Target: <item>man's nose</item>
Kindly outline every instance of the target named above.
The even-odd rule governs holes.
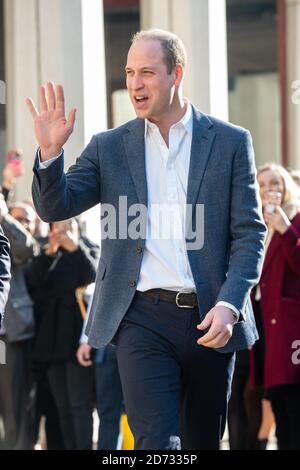
[[[138,75],[135,75],[132,79],[132,88],[134,91],[139,90],[142,88],[143,88],[143,84],[142,77]]]

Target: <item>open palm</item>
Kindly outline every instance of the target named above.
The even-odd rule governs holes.
[[[37,110],[32,99],[28,98],[26,102],[34,121],[35,130],[35,134],[40,147],[42,160],[46,160],[60,153],[61,149],[66,142],[73,131],[74,126],[76,109],[71,110],[67,119],[65,116],[65,104],[63,88],[60,84],[56,86],[51,82],[47,82],[47,90],[44,85],[40,86],[39,93],[40,114]]]

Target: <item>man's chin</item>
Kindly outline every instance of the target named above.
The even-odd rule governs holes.
[[[148,119],[151,114],[149,111],[150,110],[142,109],[135,109],[136,116],[141,119]]]

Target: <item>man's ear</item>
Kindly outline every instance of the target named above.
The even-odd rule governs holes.
[[[178,87],[179,87],[182,82],[183,77],[184,73],[184,72],[183,68],[181,64],[177,64],[175,67],[175,86]]]

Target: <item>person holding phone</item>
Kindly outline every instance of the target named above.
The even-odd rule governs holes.
[[[300,366],[294,349],[300,338],[300,209],[299,188],[293,180],[290,174],[281,166],[277,164],[267,164],[258,170],[258,178],[264,218],[268,228],[268,234],[265,247],[265,258],[260,282],[256,289],[255,302],[259,306],[263,324],[264,348],[263,384],[267,392],[267,397],[270,399],[276,422],[276,432],[279,450],[293,449],[300,450]],[[258,368],[263,364],[252,363],[251,377],[257,377]]]
[[[21,176],[24,173],[22,155],[23,157],[23,151],[20,149],[12,149],[7,152],[8,165],[11,169],[14,176],[15,177]]]
[[[11,276],[10,269],[11,264],[10,261],[10,245],[8,240],[5,236],[3,232],[1,225],[0,228],[0,338],[1,336],[1,330],[2,320],[4,316],[5,307],[7,300],[10,287],[10,280]],[[2,196],[0,193],[0,199]]]
[[[23,150],[15,148],[17,149],[12,149],[7,152],[7,163],[3,171],[2,193],[6,201],[10,199],[14,189],[16,183],[16,179],[24,174],[23,157]]]
[[[33,313],[33,303],[26,286],[24,271],[31,260],[39,251],[39,246],[33,236],[35,225],[35,212],[31,207],[23,203],[10,204],[8,209],[3,197],[0,197],[0,220],[3,231],[10,243],[11,269],[11,287],[5,309],[5,314],[1,334],[1,339],[5,344],[7,366],[1,367],[0,380],[0,399],[4,433],[0,440],[0,448],[11,450],[32,450],[34,445],[33,432],[35,401],[35,388],[31,370],[31,347],[35,332],[35,325]]]

